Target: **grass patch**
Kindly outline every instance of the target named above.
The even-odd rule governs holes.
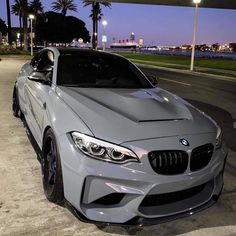
[[[5,55],[7,54],[1,55],[0,53],[0,59],[5,60],[11,59],[24,60],[31,60],[32,58],[32,56],[28,55],[23,55],[25,54],[19,55],[19,54]]]
[[[30,53],[16,48],[9,45],[0,45],[0,55],[30,55]]]
[[[118,53],[121,55],[133,61],[133,62],[151,65],[161,66],[166,67],[184,69],[188,69],[190,65],[190,60],[192,59],[189,57],[184,56],[164,55],[152,54],[148,54],[136,53],[138,54],[130,53]],[[196,58],[195,62],[195,66],[198,67],[226,70],[236,71],[236,61],[228,59],[220,59]]]
[[[24,51],[13,47],[8,45],[0,45],[0,58],[3,59],[16,59],[29,60],[33,57],[31,57],[29,52]]]

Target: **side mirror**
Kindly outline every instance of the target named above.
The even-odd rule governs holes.
[[[53,70],[53,66],[51,65],[46,65],[48,66],[44,66],[41,70],[41,68],[37,68],[33,71],[37,72],[46,73],[54,71]]]
[[[153,86],[157,86],[158,84],[158,77],[157,77],[153,75],[149,75],[148,77],[147,75],[148,80],[152,83]]]
[[[49,85],[50,83],[49,79],[48,81],[44,73],[35,71],[33,71],[28,77],[28,79],[33,81]]]
[[[42,71],[39,72],[49,73],[47,72],[52,72],[53,70],[53,66],[52,65],[48,65],[44,67]]]

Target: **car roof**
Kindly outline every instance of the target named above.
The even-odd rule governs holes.
[[[79,54],[96,55],[102,55],[100,54],[107,55],[113,55],[114,57],[114,54],[106,52],[95,50],[89,49],[73,48],[69,48],[57,47],[58,52],[59,50],[60,55],[71,54]]]
[[[61,55],[78,55],[91,56],[95,55],[96,56],[104,56],[114,58],[119,58],[125,60],[129,60],[127,59],[121,55],[114,53],[110,52],[106,52],[97,50],[89,49],[76,48],[70,47],[48,47],[41,50],[41,51],[45,50],[49,50],[53,51],[56,55],[58,57]]]

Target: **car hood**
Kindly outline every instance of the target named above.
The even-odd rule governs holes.
[[[118,143],[129,141],[144,139],[157,138],[171,136],[181,136],[185,134],[207,133],[217,131],[214,123],[191,105],[184,100],[160,88],[146,89],[118,89],[96,88],[80,88],[59,86],[57,93],[61,98],[86,124],[95,137]]]

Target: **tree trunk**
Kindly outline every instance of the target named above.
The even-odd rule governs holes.
[[[95,38],[96,50],[98,46],[98,17],[96,13],[95,22],[96,36]]]
[[[7,11],[7,15],[8,29],[8,42],[11,46],[12,44],[12,35],[11,20],[10,5],[10,1],[8,0],[6,0]]]
[[[34,32],[34,45],[37,46],[37,28],[36,30],[37,26],[37,13],[35,13],[35,19],[33,23],[35,24],[33,24],[34,28],[33,26]]]
[[[94,14],[95,10],[95,4],[96,3],[92,2],[92,12],[93,16],[92,14],[93,28],[92,43],[92,48],[95,49],[96,49],[96,27]]]
[[[28,51],[28,33],[27,20],[27,16],[23,16],[23,39],[24,45],[23,49],[26,51]]]
[[[100,6],[98,2],[95,2],[94,5],[93,11],[94,17],[93,15],[94,19],[94,25],[96,34],[95,35],[95,41],[94,39],[95,43],[95,49],[97,49],[98,43],[98,10]]]
[[[22,48],[22,18],[21,14],[19,14],[19,18],[20,32],[20,38],[19,36],[20,44],[20,48]]]
[[[22,0],[22,11],[23,15],[22,13],[23,17],[23,37],[24,45],[23,49],[26,51],[28,51],[28,29],[27,22],[28,24],[27,19],[28,19],[27,12],[27,0]]]
[[[28,21],[27,23],[28,17],[27,7],[28,5],[27,0],[22,0],[22,11],[23,27],[23,34],[24,48],[23,46],[24,51],[28,51]]]
[[[97,42],[97,36],[96,23],[94,18],[93,21],[93,32],[92,43],[93,49],[96,49],[97,45],[96,40]]]

